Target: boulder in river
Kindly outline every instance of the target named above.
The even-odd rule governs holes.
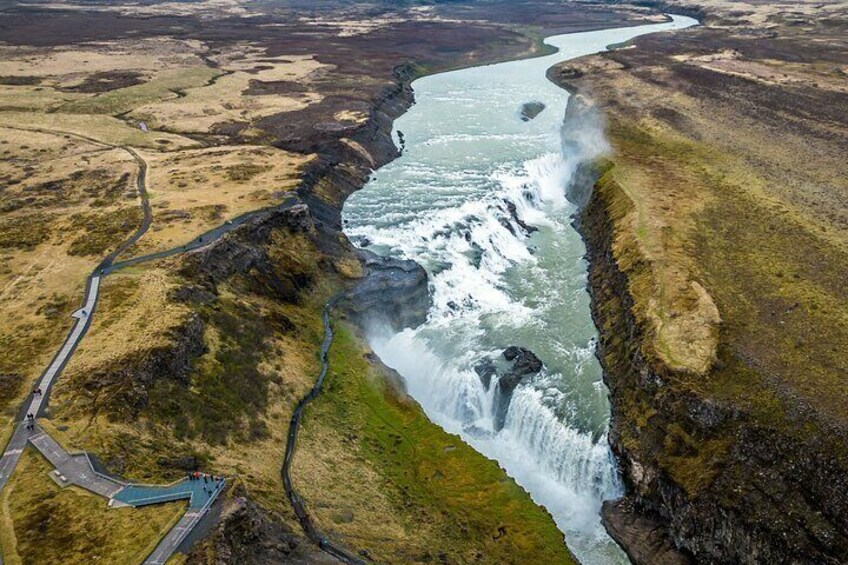
[[[486,390],[488,391],[490,387],[492,376],[496,375],[497,369],[493,361],[489,358],[484,358],[474,366],[474,370],[480,379]]]
[[[534,226],[529,225],[522,220],[518,214],[517,207],[515,203],[507,199],[504,201],[510,214],[510,215],[515,222],[517,224],[523,229],[525,233],[530,234],[539,230]]]
[[[530,101],[524,103],[520,111],[521,120],[526,122],[532,120],[546,108],[545,104],[539,101]]]
[[[538,373],[542,368],[542,362],[529,350],[525,348],[514,346],[509,346],[503,353],[505,360],[513,362],[513,372],[520,375],[524,375]]]
[[[515,346],[510,346],[504,350],[499,359],[484,358],[473,367],[487,391],[490,387],[493,377],[497,377],[496,386],[493,402],[494,428],[497,432],[503,428],[508,410],[514,390],[528,377],[542,371],[543,365],[536,355],[526,348]]]

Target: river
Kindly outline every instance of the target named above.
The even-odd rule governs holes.
[[[431,419],[501,465],[540,504],[550,511],[570,548],[584,564],[627,563],[627,557],[607,535],[599,520],[601,501],[619,496],[623,488],[606,438],[610,407],[594,350],[597,333],[590,316],[584,244],[571,224],[574,208],[565,198],[565,187],[579,161],[606,151],[601,127],[588,125],[577,143],[563,143],[561,132],[568,93],[546,80],[545,71],[558,62],[594,53],[639,35],[695,25],[695,20],[675,16],[671,23],[554,36],[544,40],[559,51],[549,56],[460,70],[424,77],[413,83],[417,103],[395,123],[395,137],[402,131],[405,148],[402,156],[373,174],[369,184],[348,199],[343,211],[346,235],[355,243],[380,254],[418,261],[429,273],[433,305],[424,326],[394,334],[378,326],[368,331],[370,345],[385,363],[404,375],[409,391]],[[510,344],[532,350],[544,362],[543,372],[518,386],[500,422],[494,410],[496,386],[485,387],[473,367],[485,357],[496,358]],[[527,101],[540,101],[547,107],[534,119],[523,122],[518,110]],[[538,228],[528,234],[521,223]]]

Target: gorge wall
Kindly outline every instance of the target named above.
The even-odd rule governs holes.
[[[709,134],[715,151],[717,112],[683,114],[673,103],[637,90],[644,98],[623,102],[613,84],[634,89],[633,74],[663,93],[670,89],[707,100],[722,83],[722,77],[697,77],[706,92],[694,96],[690,85],[670,79],[693,80],[692,66],[668,59],[646,79],[643,66],[658,63],[653,49],[674,49],[676,37],[640,39],[645,45],[588,59],[572,68],[553,68],[548,76],[573,91],[592,92],[608,119],[607,129],[613,149],[612,162],[596,166],[591,191],[571,189],[585,205],[578,213],[577,223],[586,243],[593,317],[600,335],[598,351],[613,410],[609,436],[628,489],[625,498],[604,504],[604,525],[636,563],[842,563],[848,558],[848,459],[845,448],[846,428],[841,413],[797,388],[786,368],[769,362],[772,355],[803,359],[823,387],[840,371],[795,331],[784,319],[805,308],[804,298],[764,303],[775,287],[774,279],[754,292],[746,279],[764,276],[751,265],[760,258],[750,254],[746,263],[728,259],[738,270],[735,277],[722,279],[713,257],[732,231],[715,231],[715,225],[726,221],[771,231],[769,215],[743,217],[724,200],[687,211],[672,222],[674,213],[722,185],[707,174],[725,154],[700,155],[701,143]],[[665,349],[664,321],[672,324],[694,313],[705,322],[696,332],[679,334],[679,350],[711,343],[699,356],[705,363],[688,364]],[[696,31],[678,51],[707,50],[721,37],[731,37],[710,29]],[[671,267],[683,272],[687,289],[701,289],[685,299],[664,303],[677,281],[666,272]],[[772,250],[769,234],[746,240],[726,240],[727,249],[746,251],[746,245]],[[749,335],[774,327],[778,327],[770,344],[752,348]],[[738,304],[763,304],[764,314],[740,313]],[[668,131],[686,135],[685,149],[668,141]],[[782,234],[784,248],[798,236],[788,231]],[[744,134],[729,126],[721,140]],[[793,336],[794,349],[783,342],[785,334]],[[837,267],[826,261],[820,267],[827,272]],[[687,232],[693,223],[704,231]],[[661,307],[670,304],[667,319]]]

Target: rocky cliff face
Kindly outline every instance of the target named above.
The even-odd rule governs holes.
[[[417,327],[425,321],[431,304],[426,270],[413,261],[388,258],[364,250],[356,253],[365,269],[365,275],[355,287],[345,295],[339,304],[361,326],[372,324],[387,324],[396,332],[408,327]]]
[[[309,148],[320,156],[305,172],[298,193],[309,206],[315,218],[337,232],[342,231],[341,211],[346,198],[365,184],[371,171],[383,166],[398,156],[399,151],[391,137],[393,121],[407,110],[415,101],[410,82],[414,78],[412,68],[408,65],[401,65],[394,69],[394,83],[384,88],[369,110],[367,120],[353,129],[344,133],[344,139],[338,131],[334,136],[321,140]],[[281,143],[282,148],[289,148],[286,143]]]
[[[86,379],[84,387],[89,394],[108,396],[111,417],[123,419],[134,419],[147,406],[149,390],[158,379],[171,379],[184,385],[188,384],[192,360],[200,356],[206,350],[203,340],[204,324],[199,315],[192,314],[186,321],[172,331],[172,339],[167,346],[159,346],[143,354],[121,359],[96,371]]]
[[[344,200],[366,183],[370,172],[399,155],[391,137],[392,122],[412,104],[411,70],[403,65],[394,71],[395,83],[385,88],[374,102],[364,122],[343,131],[329,127],[309,129],[310,120],[299,122],[303,134],[277,140],[280,147],[317,153],[317,158],[308,166],[297,189],[297,204],[260,214],[215,243],[181,258],[178,274],[189,283],[174,293],[173,299],[197,305],[214,305],[219,299],[219,287],[232,284],[247,285],[246,290],[281,303],[299,304],[302,296],[323,282],[335,286],[346,284],[351,290],[341,304],[354,317],[362,320],[378,315],[397,328],[420,324],[429,307],[426,272],[415,263],[380,258],[370,253],[357,253],[342,234],[341,211]],[[243,491],[232,496],[213,535],[192,552],[188,563],[312,563],[335,562],[287,524],[285,518],[263,510]],[[338,264],[360,261],[360,273],[350,266],[342,273]],[[292,322],[285,320],[283,331],[295,330]],[[404,384],[398,375],[393,385],[402,391]],[[295,245],[290,251],[280,251],[288,245]],[[378,358],[370,361],[380,366]]]
[[[200,548],[193,552],[186,561],[187,565],[224,565],[234,563],[242,565],[256,565],[270,563],[308,564],[315,563],[330,563],[334,561],[293,532],[290,528],[261,509],[248,498],[243,487],[236,487],[225,502],[221,518],[213,532]]]
[[[646,329],[638,320],[628,276],[638,258],[629,258],[626,264],[612,252],[617,227],[629,202],[619,185],[603,177],[596,185],[579,217],[579,227],[587,243],[593,316],[600,333],[598,352],[612,404],[610,442],[619,459],[628,490],[626,499],[604,505],[605,526],[636,563],[841,563],[848,559],[848,478],[844,449],[839,446],[844,429],[813,430],[804,414],[776,413],[774,422],[751,417],[743,407],[704,396],[678,385],[681,376],[645,352]],[[721,351],[714,371],[724,370]]]

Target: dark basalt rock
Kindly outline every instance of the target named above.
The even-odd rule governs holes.
[[[85,388],[95,394],[105,391],[109,393],[115,413],[121,413],[128,418],[136,417],[148,403],[148,392],[153,383],[160,379],[170,379],[178,381],[187,386],[193,360],[201,355],[207,350],[203,340],[204,323],[197,313],[191,315],[183,325],[173,330],[172,340],[165,346],[156,347],[141,354],[141,358],[125,358],[108,366],[102,370],[92,373],[84,384]]]
[[[477,269],[479,269],[481,264],[484,253],[484,249],[477,244],[478,243],[472,241],[470,247],[472,248],[466,253],[472,265]]]
[[[605,527],[611,536],[615,540],[623,547],[633,563],[650,563],[654,565],[691,565],[695,562],[687,555],[677,550],[672,543],[669,537],[668,530],[662,523],[634,510],[632,502],[628,497],[616,500],[604,502],[602,509],[602,520]]]
[[[520,113],[522,121],[526,122],[532,120],[542,112],[546,108],[545,104],[539,101],[531,101],[523,104]]]
[[[402,131],[398,130],[397,129],[397,134],[400,147],[400,154],[402,155],[405,149],[405,137]]]
[[[517,236],[516,232],[514,228],[507,218],[503,217],[498,218],[498,220],[501,225],[514,236]]]
[[[257,565],[271,563],[285,563],[300,564],[329,562],[317,548],[314,549],[287,526],[247,498],[243,488],[237,487],[233,498],[226,503],[227,508],[207,543],[212,551],[204,551],[203,546],[192,553],[186,561],[187,565]]]
[[[479,377],[485,388],[488,391],[490,387],[492,376],[495,376],[497,370],[493,361],[486,357],[474,366],[474,370]]]
[[[185,285],[172,290],[169,294],[169,298],[174,301],[182,303],[190,303],[202,305],[210,304],[217,299],[217,295],[202,287],[194,285]]]
[[[615,234],[609,192],[594,190],[577,223],[587,243],[592,314],[600,333],[598,350],[612,407],[609,441],[618,458],[628,494],[624,499],[603,505],[603,521],[611,536],[622,545],[636,565],[663,563],[832,563],[848,563],[848,475],[844,459],[845,429],[835,424],[823,427],[820,433],[797,437],[794,426],[810,425],[809,414],[787,410],[783,424],[759,421],[744,412],[741,406],[671,386],[674,372],[645,358],[641,348],[644,332],[634,314],[634,303],[627,274],[618,264],[612,250]],[[714,466],[700,465],[697,471],[711,475],[694,493],[668,467],[698,457]],[[641,415],[649,411],[652,415],[643,427],[634,425],[634,405]],[[728,444],[724,451],[710,451],[715,444]],[[680,441],[681,434],[694,441]]]
[[[201,462],[196,456],[188,455],[176,456],[165,458],[160,458],[156,461],[158,466],[164,469],[175,469],[187,472],[199,469]]]
[[[387,323],[395,332],[410,327],[417,327],[425,321],[431,304],[426,270],[413,261],[382,257],[366,250],[359,250],[357,253],[367,273],[360,282],[338,302],[338,306],[343,309],[362,326],[378,323]]]
[[[312,282],[308,274],[280,269],[268,255],[267,246],[275,229],[284,229],[292,233],[307,233],[319,239],[309,207],[302,202],[286,209],[277,209],[256,216],[235,230],[208,246],[187,254],[183,257],[180,272],[187,279],[196,281],[197,285],[213,295],[217,295],[217,285],[235,275],[253,272],[253,281],[261,287],[260,292],[268,297],[291,303],[297,303],[303,290],[309,288]],[[182,291],[182,298],[201,297],[196,291]]]
[[[539,230],[535,226],[531,226],[527,224],[518,216],[517,212],[517,208],[514,202],[508,200],[504,201],[511,216],[515,222],[517,224],[528,234],[538,231]]]
[[[501,353],[506,363],[499,363],[490,358],[484,358],[473,367],[486,389],[491,386],[492,378],[497,376],[496,389],[493,402],[494,426],[496,431],[503,428],[513,392],[526,377],[536,374],[542,370],[543,366],[542,362],[528,349],[516,346],[510,346]]]
[[[515,346],[511,346],[503,352],[504,359],[514,362],[513,368],[513,372],[517,374],[522,375],[537,373],[542,369],[542,362],[528,349]]]

